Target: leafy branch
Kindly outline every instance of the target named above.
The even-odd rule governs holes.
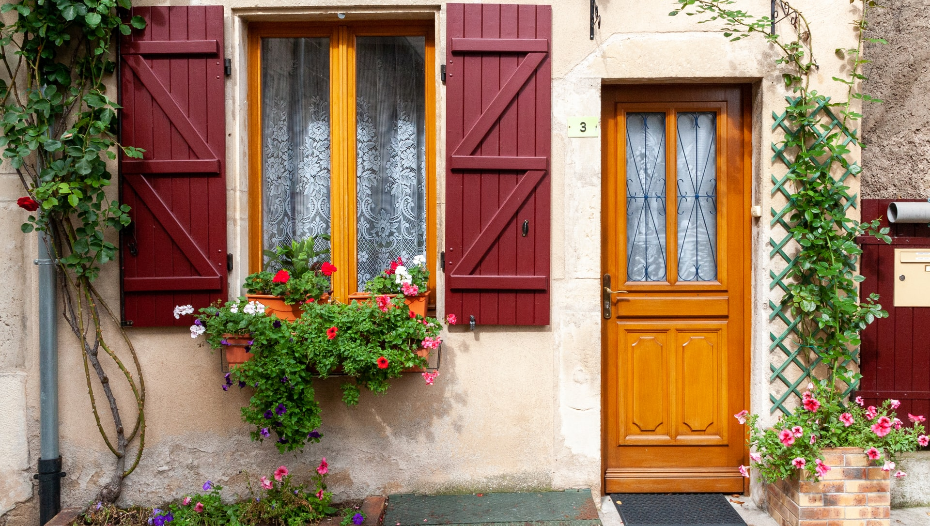
[[[0,80],[0,146],[4,157],[17,172],[27,195],[19,199],[20,206],[33,213],[21,227],[24,233],[40,230],[64,278],[61,282],[63,315],[82,348],[85,374],[95,422],[109,449],[117,457],[116,473],[101,490],[97,500],[113,502],[119,495],[123,478],[136,469],[143,450],[145,429],[144,410],[145,389],[137,354],[112,309],[93,285],[102,266],[116,257],[117,247],[106,238],[130,223],[129,207],[107,197],[107,189],[113,179],[107,164],[115,160],[117,148],[130,157],[141,158],[142,150],[120,144],[115,133],[119,105],[107,95],[106,82],[117,66],[111,58],[113,39],[117,31],[125,35],[146,25],[140,16],[123,22],[116,9],[129,9],[131,0],[21,0],[0,6],[0,13],[15,12],[15,20],[7,26],[0,21],[0,64],[7,77]],[[101,362],[100,350],[116,364],[136,400],[137,418],[130,432],[126,432],[119,406]],[[110,437],[102,424],[89,369],[94,369],[115,426],[115,437]],[[116,329],[131,357],[134,371],[125,365],[104,336],[107,323]],[[127,470],[127,447],[138,437],[138,448]]]

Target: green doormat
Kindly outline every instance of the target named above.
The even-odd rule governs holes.
[[[609,494],[619,512],[625,526],[746,526],[746,524],[730,504],[725,496],[720,494],[691,493],[693,494]]]
[[[497,525],[539,523],[549,526],[599,526],[598,513],[589,490],[536,493],[495,493],[460,495],[439,495],[435,496],[406,494],[389,496],[383,526],[478,525]]]

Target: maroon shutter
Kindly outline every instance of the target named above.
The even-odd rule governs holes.
[[[142,160],[121,157],[121,199],[131,207],[132,224],[121,236],[121,260],[124,322],[135,327],[189,325],[190,316],[175,321],[172,312],[175,305],[192,304],[196,309],[227,296],[226,235],[225,142],[223,8],[219,6],[135,7],[130,14],[144,17],[148,26],[122,38],[120,48],[121,142],[146,150]]]
[[[857,238],[863,251],[859,267],[865,279],[860,288],[860,299],[866,299],[872,292],[880,295],[879,303],[889,314],[888,318],[878,319],[861,332],[860,367],[862,376],[857,394],[863,397],[868,405],[880,406],[888,398],[901,400],[902,404],[897,415],[912,414],[930,416],[930,307],[894,307],[894,287],[898,276],[894,275],[895,249],[930,249],[930,228],[925,224],[888,224],[886,210],[893,199],[862,199],[862,222],[882,218],[882,227],[890,227],[891,245],[867,236]],[[924,201],[913,199],[905,199],[900,201]],[[904,418],[906,426],[911,424]]]
[[[445,277],[446,312],[453,314],[464,324],[473,316],[478,325],[549,325],[550,211],[550,177],[551,65],[550,58],[552,15],[551,6],[476,4],[447,4],[447,119]]]

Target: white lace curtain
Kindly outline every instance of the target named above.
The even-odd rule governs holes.
[[[356,41],[357,185],[357,245],[358,249],[357,276],[359,286],[388,266],[391,260],[399,256],[408,258],[425,253],[425,102],[424,89],[425,39],[421,37],[358,37]]]
[[[425,253],[425,46],[424,37],[357,37],[356,42],[357,169],[356,173],[358,288],[399,256],[406,258]],[[264,249],[270,249],[293,240],[330,232],[330,164],[329,38],[268,38],[262,42],[263,213]]]

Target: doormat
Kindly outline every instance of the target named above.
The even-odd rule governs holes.
[[[598,515],[590,490],[577,491],[568,490],[555,492],[523,493],[480,493],[461,495],[413,495],[409,494],[389,495],[382,526],[400,526],[465,525],[524,526],[528,524],[543,526],[600,526]]]
[[[723,494],[693,493],[679,493],[677,494],[611,494],[610,497],[618,510],[625,526],[747,526]]]

